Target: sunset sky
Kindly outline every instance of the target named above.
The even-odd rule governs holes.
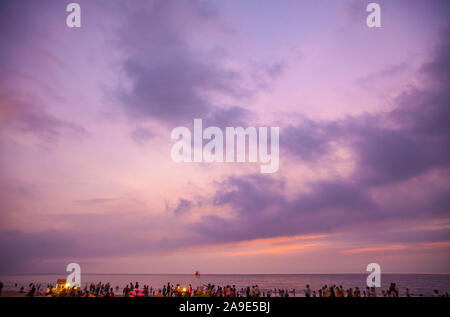
[[[384,272],[450,273],[450,2],[445,0],[380,0],[382,28],[369,28],[366,23],[368,1],[233,0],[145,1],[74,1],[81,5],[82,28],[66,27],[66,5],[73,1],[0,1],[0,274],[65,272],[67,263],[78,262],[85,273],[246,273],[315,273],[364,272],[368,263],[378,262]],[[280,126],[280,168],[275,174],[260,174],[259,163],[174,163],[171,158],[171,130],[178,126],[192,127],[194,118],[202,118],[204,126]]]

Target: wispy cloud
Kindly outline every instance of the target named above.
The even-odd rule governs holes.
[[[226,255],[231,256],[247,256],[251,255],[272,254],[288,254],[292,253],[309,248],[311,248],[318,245],[319,244],[312,243],[306,244],[298,244],[288,245],[276,246],[268,248],[253,250],[244,251],[240,251],[225,253]]]
[[[341,251],[341,253],[346,254],[370,253],[382,252],[393,251],[403,250],[408,248],[408,246],[404,245],[392,245],[388,246],[381,246],[375,247],[359,248]]]
[[[95,198],[91,199],[81,200],[76,200],[75,199],[74,204],[78,205],[87,206],[101,204],[111,202],[116,200],[118,199],[112,198]]]

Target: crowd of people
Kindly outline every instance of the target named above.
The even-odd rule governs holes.
[[[18,293],[24,293],[28,297],[42,296],[51,297],[114,297],[118,294],[125,297],[292,297],[296,297],[296,295],[308,297],[375,297],[379,296],[386,297],[400,297],[398,286],[394,283],[391,283],[388,289],[383,289],[378,293],[376,287],[367,287],[362,290],[358,287],[345,289],[341,286],[333,285],[329,287],[325,285],[317,290],[313,289],[308,285],[302,290],[290,289],[269,289],[261,290],[258,285],[254,285],[239,289],[234,285],[218,286],[212,284],[200,285],[194,289],[190,283],[187,287],[183,287],[179,284],[174,284],[168,283],[157,289],[147,285],[140,286],[138,282],[133,283],[131,282],[124,287],[121,293],[119,286],[112,287],[109,283],[94,283],[86,284],[84,288],[74,286],[58,287],[48,284],[44,291],[41,284],[29,283],[27,292],[22,285]],[[434,290],[433,297],[448,297],[448,293],[440,294],[438,290]],[[406,288],[405,297],[418,296],[423,296],[420,294],[411,294],[408,288]],[[0,296],[4,284],[0,281]]]

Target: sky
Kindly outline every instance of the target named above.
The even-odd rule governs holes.
[[[370,29],[366,24],[368,1],[213,0],[165,1],[77,1],[81,8],[81,28],[66,27],[67,1],[0,1],[0,274],[45,273],[64,272],[68,263],[79,262],[83,273],[230,273],[364,273],[369,262],[379,263],[383,272],[414,273],[450,273],[450,25],[448,1],[380,0],[382,27]],[[192,129],[194,118],[202,118],[204,126],[280,127],[280,166],[276,173],[262,174],[256,163],[175,163],[171,158],[171,130],[181,125]]]

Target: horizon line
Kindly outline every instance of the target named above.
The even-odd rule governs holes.
[[[330,272],[320,273],[316,272],[314,273],[201,273],[200,276],[203,275],[209,276],[214,275],[366,275],[371,273],[369,272]],[[194,273],[101,273],[90,272],[86,273],[82,273],[82,275],[194,275]],[[406,272],[401,273],[399,272],[382,272],[382,274],[412,275],[450,275],[450,273],[442,273]],[[30,275],[63,275],[68,272],[62,272],[58,273],[52,272],[54,273],[5,273],[7,274],[0,273],[0,276]]]

